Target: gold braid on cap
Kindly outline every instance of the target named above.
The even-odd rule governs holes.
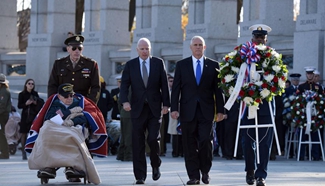
[[[62,89],[66,92],[72,92],[73,90],[73,85],[65,85],[67,86],[63,86]]]

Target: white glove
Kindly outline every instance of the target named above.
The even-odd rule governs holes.
[[[64,121],[62,125],[69,127],[74,126],[74,124],[72,120],[71,119],[68,119],[64,120]]]
[[[71,113],[79,113],[83,111],[83,110],[80,106],[76,106],[78,107],[75,107],[71,109],[70,110]]]

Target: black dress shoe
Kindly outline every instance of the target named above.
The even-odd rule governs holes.
[[[144,179],[138,179],[137,181],[136,179],[136,184],[144,184],[145,183]]]
[[[252,169],[251,171],[247,171],[246,176],[246,183],[249,185],[253,185],[255,181],[255,177],[254,172]]]
[[[265,183],[265,179],[263,178],[257,178],[256,182],[256,186],[265,186],[266,184]]]
[[[153,168],[152,171],[152,178],[155,182],[156,181],[160,178],[161,174],[158,166],[157,168]]]
[[[202,173],[202,182],[205,184],[209,184],[210,178],[208,174],[209,173]]]
[[[201,182],[197,179],[190,179],[187,183],[187,185],[199,185],[200,183]]]

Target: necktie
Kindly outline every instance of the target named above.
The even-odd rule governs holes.
[[[148,72],[145,63],[146,65],[146,61],[143,61],[142,64],[142,76],[145,87],[147,87],[148,76]]]
[[[199,85],[201,77],[201,69],[200,60],[197,60],[196,75],[196,79],[197,85]]]

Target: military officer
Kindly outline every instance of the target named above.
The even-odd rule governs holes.
[[[317,70],[313,67],[305,67],[306,72],[306,76],[307,80],[306,82],[299,85],[297,92],[297,94],[300,94],[307,90],[310,90],[318,93],[319,94],[323,94],[323,89],[320,85],[315,83],[314,80],[314,75],[315,77],[314,71]],[[312,144],[312,148],[311,153],[312,156],[314,161],[319,161],[320,159],[320,152],[319,145],[317,144]],[[301,149],[299,159],[301,161],[303,161],[305,157],[306,144],[301,144]],[[316,132],[311,132],[311,141],[319,141],[318,133]],[[302,141],[304,141],[309,138],[308,137],[307,135],[303,135],[302,137]],[[303,130],[303,134],[305,133]]]
[[[323,93],[323,89],[322,86],[319,85],[314,82],[314,75],[315,68],[313,67],[305,67],[306,72],[306,76],[307,80],[306,82],[299,85],[297,92],[297,94],[300,94],[306,90],[311,90],[317,92],[318,94],[322,94]]]
[[[74,91],[86,97],[90,98],[93,102],[97,103],[100,95],[100,86],[98,65],[97,62],[92,59],[86,57],[82,55],[84,37],[81,35],[76,35],[66,39],[64,44],[67,45],[67,50],[69,54],[67,57],[62,58],[55,61],[50,76],[48,83],[48,97],[54,94],[56,94],[59,86],[64,83],[70,83],[74,85]]]

